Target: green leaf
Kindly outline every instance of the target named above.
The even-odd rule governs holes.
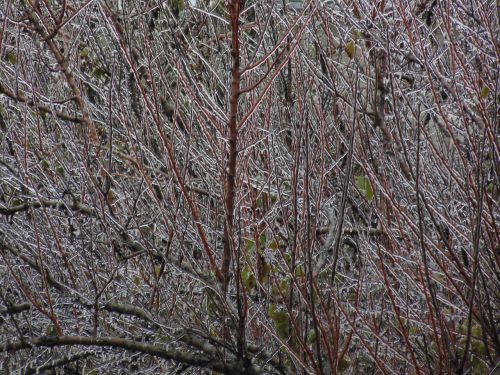
[[[263,207],[263,201],[262,196],[259,196],[259,198],[257,198],[256,203],[256,207],[261,208]]]
[[[284,280],[283,280],[279,283],[279,287],[280,289],[283,293],[287,293],[289,288],[289,282],[288,278]]]
[[[252,239],[245,238],[244,240],[245,248],[247,252],[252,253],[255,251],[255,241],[251,240]]]
[[[284,312],[278,312],[276,316],[275,322],[276,330],[277,333],[279,338],[286,339],[289,335],[289,322],[288,315]]]
[[[487,350],[485,345],[482,341],[478,340],[472,340],[471,346],[472,348],[472,352],[477,355],[485,355],[487,354]]]
[[[216,296],[214,291],[210,289],[207,289],[206,294],[205,307],[210,317],[214,317],[217,312],[217,309]]]
[[[356,29],[353,29],[351,33],[352,37],[354,40],[355,41],[359,41],[357,40],[362,39],[363,35],[364,34],[360,31]]]
[[[183,0],[173,0],[172,5],[174,10],[180,12],[184,10],[185,10],[185,1]]]
[[[278,310],[277,309],[277,308],[276,304],[272,303],[271,303],[268,308],[268,314],[272,319],[274,315]]]
[[[271,287],[271,292],[272,296],[276,298],[281,296],[282,295],[287,295],[289,287],[289,279],[287,278],[281,281],[280,281],[278,285],[273,285],[272,289]]]
[[[15,207],[20,206],[24,203],[23,202],[22,200],[18,198],[14,198],[12,201],[12,205]]]
[[[136,286],[140,286],[141,282],[140,277],[136,275],[133,280],[133,282]]]
[[[489,373],[488,368],[488,366],[476,356],[473,356],[473,358],[471,362],[472,368],[472,375],[480,375],[487,374]],[[495,372],[491,372],[491,374],[497,373]]]
[[[256,284],[256,279],[251,270],[249,266],[245,267],[241,273],[241,276],[244,284],[247,289],[250,290],[256,288],[257,282]]]
[[[295,276],[298,277],[304,277],[305,275],[305,271],[303,266],[301,265],[300,265],[295,268]]]
[[[43,170],[48,170],[49,168],[49,164],[47,160],[45,159],[44,159],[40,161],[40,166],[41,166]]]
[[[495,185],[493,184],[495,183],[491,182],[486,186],[486,190],[489,194],[493,194]]]
[[[464,321],[463,323],[459,325],[458,330],[459,333],[465,334],[467,331],[467,321]]]
[[[420,334],[420,329],[416,326],[411,326],[409,329],[409,334],[411,335],[415,335]]]
[[[263,259],[262,261],[263,263],[261,266],[259,274],[259,281],[261,284],[265,284],[268,282],[269,278],[270,270],[271,270],[271,266]]]
[[[270,317],[273,321],[275,325],[277,336],[285,340],[289,335],[290,324],[289,323],[289,318],[287,312],[278,310],[275,304],[271,304],[268,309],[268,313]]]
[[[330,275],[330,271],[327,269],[322,270],[319,274],[319,279],[322,281],[324,281],[328,279]]]
[[[307,344],[312,344],[316,342],[316,331],[314,329],[310,329],[307,335]]]
[[[337,369],[340,372],[342,372],[348,369],[348,368],[351,364],[351,358],[346,355],[345,354],[341,360],[340,360],[338,364]]]
[[[85,58],[87,58],[89,56],[90,50],[88,47],[83,48],[80,52],[80,57]]]
[[[482,99],[486,99],[488,96],[490,92],[490,89],[486,86],[484,86],[481,88],[480,95]]]
[[[265,229],[260,235],[259,237],[259,241],[261,245],[265,245],[267,242],[267,237]]]
[[[374,193],[372,186],[369,179],[365,176],[364,175],[360,175],[355,177],[357,187],[360,189],[364,197],[367,201],[371,201],[373,199]]]
[[[100,80],[105,80],[106,76],[106,72],[102,67],[98,66],[99,67],[95,67],[92,71],[91,76]]]
[[[59,163],[56,166],[56,170],[57,174],[61,176],[65,176],[65,171],[63,166]]]
[[[8,51],[5,56],[5,60],[9,63],[13,65],[15,65],[17,62],[17,58],[16,54],[12,51]]]
[[[161,265],[156,265],[154,268],[156,277],[159,277],[161,272]]]
[[[481,337],[482,335],[482,329],[480,325],[478,324],[473,324],[471,330],[471,334],[475,337]]]
[[[289,181],[284,181],[282,185],[284,190],[286,193],[290,193],[291,191],[291,186]]]

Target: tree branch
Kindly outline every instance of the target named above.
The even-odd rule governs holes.
[[[32,338],[14,342],[7,342],[2,346],[0,346],[0,353],[30,349],[34,347],[50,347],[77,346],[118,348],[150,355],[155,357],[187,364],[192,366],[211,369],[226,374],[237,374],[239,366],[235,363],[228,363],[196,353],[189,353],[185,351],[169,350],[159,345],[139,342],[133,340],[107,336],[101,337],[73,336],[41,336],[43,337]]]

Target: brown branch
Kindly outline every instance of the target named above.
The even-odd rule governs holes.
[[[29,367],[23,371],[23,374],[27,375],[45,373],[46,370],[54,369],[56,368],[65,366],[72,362],[78,361],[89,357],[95,354],[92,352],[83,352],[70,356],[64,357],[58,360],[52,361],[48,364],[37,367]]]
[[[50,113],[54,115],[63,120],[75,123],[83,123],[83,118],[76,116],[72,116],[63,112],[54,110],[49,107],[49,106],[39,103],[32,99],[28,99],[21,95],[17,95],[11,91],[7,88],[0,82],[0,93],[3,94],[17,102],[21,102],[26,104],[31,107],[36,108],[43,114],[46,113]]]
[[[127,304],[123,304],[111,301],[105,305],[104,309],[110,312],[114,312],[120,314],[129,315],[141,318],[148,321],[152,321],[151,314],[147,311],[139,307]]]
[[[39,22],[34,16],[34,14],[29,14],[28,17],[32,23],[36,32],[46,43],[53,56],[56,60],[61,71],[70,89],[74,96],[74,100],[82,115],[81,124],[86,126],[82,130],[84,135],[88,135],[92,142],[97,142],[97,133],[95,125],[91,118],[88,110],[84,102],[82,94],[74,75],[71,69],[69,60],[65,56],[61,50],[52,39],[47,39],[48,36],[45,31],[46,25]],[[43,15],[39,18],[43,20]]]
[[[23,304],[18,304],[9,306],[5,309],[0,310],[0,315],[11,315],[21,313],[23,312],[31,309],[31,304],[29,303],[21,303]]]
[[[28,201],[20,205],[9,207],[0,207],[0,215],[13,215],[17,213],[26,211],[31,208],[37,209],[43,207],[56,209],[63,210],[69,209],[73,211],[81,212],[89,215],[93,215],[95,213],[94,209],[86,205],[84,205],[78,202],[74,202],[70,205],[62,200],[50,199],[43,199],[38,201]]]
[[[199,353],[191,353],[181,350],[178,351],[165,349],[163,345],[149,344],[128,339],[107,336],[101,337],[73,336],[43,336],[37,338],[27,339],[14,342],[7,342],[0,347],[0,353],[5,352],[17,351],[25,349],[31,349],[34,347],[51,347],[74,346],[100,347],[117,348],[141,353],[168,360],[170,360],[196,367],[211,369],[226,374],[241,374],[241,368],[235,361],[225,362],[204,355]]]

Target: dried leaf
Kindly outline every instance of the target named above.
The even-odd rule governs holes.
[[[273,239],[273,240],[268,243],[267,246],[269,248],[272,250],[277,250],[279,246],[278,245],[277,241]]]
[[[349,57],[351,59],[353,59],[355,55],[355,46],[353,41],[350,41],[345,45],[344,49],[346,53]]]
[[[488,96],[490,92],[490,90],[487,86],[483,86],[480,92],[480,95],[482,99],[486,99]]]

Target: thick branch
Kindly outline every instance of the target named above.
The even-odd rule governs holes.
[[[121,338],[108,336],[102,337],[72,336],[45,336],[36,338],[14,342],[8,342],[0,347],[0,353],[4,352],[15,351],[37,347],[83,346],[90,346],[114,348],[118,348],[146,354],[164,359],[186,364],[197,367],[211,369],[226,374],[234,374],[239,373],[237,364],[231,363],[227,363],[207,357],[198,353],[189,353],[185,351],[168,350],[162,346],[153,344],[149,344]]]
[[[62,210],[71,209],[72,211],[76,211],[91,215],[94,214],[94,209],[90,207],[77,202],[69,204],[61,200],[50,199],[43,199],[38,201],[28,201],[20,205],[9,207],[4,208],[0,206],[0,215],[12,215],[16,213],[26,211],[31,208],[39,208],[44,207]]]
[[[11,315],[20,313],[31,309],[31,304],[27,303],[24,303],[20,304],[8,306],[6,309],[1,309],[0,311],[0,315]]]
[[[233,0],[230,7],[232,32],[232,45],[231,54],[233,62],[231,73],[232,75],[229,120],[228,128],[229,132],[229,155],[227,165],[225,186],[226,194],[225,200],[226,218],[224,229],[224,249],[222,269],[224,280],[224,289],[226,289],[229,279],[229,270],[231,259],[231,253],[233,233],[235,187],[236,164],[237,158],[237,147],[238,131],[237,127],[238,101],[240,93],[240,81],[241,77],[240,66],[239,37],[239,21],[240,5],[239,0]]]

